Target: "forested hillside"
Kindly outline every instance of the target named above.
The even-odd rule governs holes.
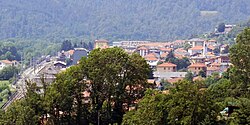
[[[126,40],[142,40],[169,40],[179,38],[186,38],[192,35],[212,31],[220,22],[231,23],[236,23],[250,18],[250,4],[249,0],[180,0],[173,0],[97,0],[93,1],[89,0],[21,0],[14,0],[8,1],[4,0],[0,0],[0,39],[13,38],[45,39],[55,40],[72,37],[78,37],[90,39],[103,38],[111,40],[117,40],[121,39]]]

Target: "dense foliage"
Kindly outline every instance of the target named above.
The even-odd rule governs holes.
[[[242,20],[247,20],[250,15],[250,2],[247,0],[186,0],[179,1],[173,0],[159,0],[155,1],[149,0],[104,0],[97,0],[93,1],[85,0],[77,0],[73,1],[63,0],[45,0],[41,1],[35,0],[14,0],[10,1],[0,1],[0,30],[0,38],[47,38],[51,40],[75,37],[82,37],[92,39],[103,38],[116,40],[121,39],[133,40],[137,39],[150,40],[167,40],[185,37],[206,32],[213,30],[215,26],[222,22],[227,23],[236,23]]]
[[[215,73],[211,76],[207,77],[205,81],[192,81],[192,75],[190,72],[186,77],[187,81],[181,81],[175,84],[174,88],[170,90],[169,94],[164,94],[160,92],[148,92],[151,94],[145,96],[139,103],[138,109],[129,112],[124,116],[123,123],[124,125],[131,124],[146,124],[150,122],[154,125],[158,124],[189,125],[203,124],[207,125],[218,124],[224,125],[229,124],[250,124],[249,118],[250,107],[249,109],[250,95],[249,91],[250,85],[250,81],[249,68],[250,64],[249,47],[250,40],[249,33],[250,29],[248,28],[238,35],[236,44],[230,49],[230,55],[231,61],[233,65],[228,71],[224,73],[222,77],[220,78],[218,73]],[[230,106],[235,108],[232,114],[224,114],[220,112],[226,107]],[[149,122],[144,121],[145,119]]]
[[[4,68],[0,70],[0,79],[3,80],[8,80],[15,76],[17,76],[19,72],[19,69],[15,66],[6,66],[8,67],[4,67]]]
[[[191,64],[188,58],[186,57],[180,59],[175,57],[174,52],[172,51],[170,51],[165,60],[167,62],[169,62],[177,65],[177,70],[179,70],[183,69],[184,70]]]
[[[0,81],[0,106],[1,106],[7,101],[10,94],[11,94],[10,85],[8,81]]]
[[[147,88],[146,82],[149,71],[149,66],[143,58],[137,54],[128,55],[126,52],[119,48],[111,48],[102,50],[98,49],[94,50],[89,54],[88,58],[84,58],[81,60],[79,65],[71,67],[64,72],[58,74],[55,82],[48,86],[48,83],[42,83],[42,87],[40,88],[34,83],[27,82],[27,93],[25,99],[22,100],[16,103],[5,112],[1,123],[2,124],[26,124],[31,120],[33,121],[28,124],[38,124],[44,120],[50,124],[100,124],[107,125],[110,123],[116,123],[121,124],[123,116],[125,113],[134,102],[143,97],[145,89]],[[44,93],[38,93],[41,88]],[[19,118],[15,116],[19,114]],[[49,119],[46,114],[49,114]]]
[[[6,60],[6,59],[11,61],[14,60],[20,61],[21,59],[20,53],[17,52],[17,47],[16,49],[15,44],[11,43],[1,43],[0,46],[0,60]]]
[[[230,55],[232,66],[220,77],[217,72],[204,80],[192,81],[192,73],[188,73],[185,80],[177,82],[168,90],[163,91],[148,89],[147,78],[149,72],[149,68],[145,60],[137,54],[128,55],[120,48],[96,49],[90,53],[88,58],[82,58],[79,65],[73,66],[65,71],[57,75],[56,81],[50,85],[44,82],[42,88],[38,88],[35,83],[31,83],[27,82],[27,89],[26,98],[16,102],[5,112],[0,114],[0,124],[92,124],[96,125],[100,124],[105,125],[117,123],[118,124],[128,125],[132,124],[139,125],[155,125],[159,124],[184,125],[212,125],[216,124],[221,125],[227,125],[250,124],[250,108],[249,104],[250,100],[250,77],[249,72],[250,58],[249,54],[250,32],[250,27],[238,35],[236,44],[230,48]],[[234,107],[233,111],[229,112],[229,107]],[[45,90],[39,94],[39,89]]]

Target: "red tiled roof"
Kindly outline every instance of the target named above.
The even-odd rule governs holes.
[[[145,58],[150,57],[155,57],[156,58],[157,57],[155,53],[150,53],[144,56]]]
[[[70,50],[67,52],[71,55],[75,54],[74,53],[74,50]]]
[[[189,49],[190,50],[203,50],[203,46],[196,46]]]
[[[178,54],[174,54],[175,57],[181,59],[185,57],[184,55]]]
[[[213,46],[208,46],[209,49],[214,50],[216,48]]]
[[[173,49],[171,48],[159,48],[159,50],[164,51],[171,51]]]
[[[215,62],[210,65],[212,66],[221,66],[221,64],[217,62]]]
[[[167,62],[159,65],[156,66],[159,67],[174,67],[178,66],[172,63]]]
[[[182,48],[179,48],[174,51],[176,52],[185,52],[183,53],[188,52]]]
[[[145,60],[150,61],[154,61],[159,60],[155,57],[146,57]]]
[[[165,58],[168,54],[167,51],[166,53],[162,53],[160,56],[161,58]]]
[[[189,68],[194,67],[205,67],[207,66],[203,63],[193,63],[195,64],[191,64],[189,67]]]
[[[136,50],[147,50],[149,49],[143,46],[140,47]]]

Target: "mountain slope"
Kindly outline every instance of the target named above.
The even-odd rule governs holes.
[[[213,30],[214,26],[221,22],[230,23],[236,23],[242,20],[246,20],[250,18],[250,4],[249,0],[183,0],[130,0],[97,0],[93,1],[87,0],[37,0],[14,0],[10,1],[0,0],[0,39],[11,38],[29,38],[33,39],[38,38],[46,38],[61,39],[67,37],[104,38],[114,40],[125,39],[164,40],[168,40],[180,38],[186,38],[192,35],[207,32]]]

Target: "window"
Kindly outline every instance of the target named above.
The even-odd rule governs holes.
[[[166,70],[165,66],[164,69],[165,70]]]

